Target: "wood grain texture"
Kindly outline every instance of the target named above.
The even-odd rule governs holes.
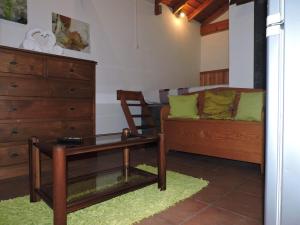
[[[59,146],[60,147],[55,147],[53,151],[53,215],[53,224],[56,225],[67,225],[67,176],[66,172],[67,166],[65,153],[65,149],[64,148]]]
[[[173,120],[169,119],[165,124],[166,145],[168,149],[172,149],[207,155],[250,162],[261,164],[262,162],[263,134],[263,123],[232,121],[200,120],[195,121],[187,120]]]
[[[166,186],[165,179],[166,171],[166,167],[162,165],[164,163],[165,153],[163,148],[159,150],[162,156],[158,165],[160,171],[160,175],[156,175],[130,166],[130,147],[136,148],[145,144],[154,144],[158,142],[158,136],[144,137],[136,139],[128,139],[124,132],[123,138],[119,142],[105,143],[96,143],[94,137],[90,144],[85,145],[88,140],[84,139],[84,146],[67,146],[59,145],[55,142],[52,143],[46,142],[38,138],[33,138],[29,139],[28,150],[30,162],[29,166],[30,178],[29,186],[30,188],[30,198],[31,202],[39,201],[39,198],[43,199],[48,206],[53,209],[53,225],[67,225],[67,214],[90,206],[109,199],[138,189],[156,183],[160,177],[161,190],[165,190]],[[75,159],[70,156],[76,154],[76,160],[83,161],[90,152],[99,153],[102,151],[114,151],[123,149],[124,163],[123,167],[118,167],[102,171],[102,174],[108,175],[123,171],[125,180],[129,178],[128,176],[136,174],[139,179],[134,179],[127,182],[120,181],[120,182],[103,189],[97,190],[92,193],[84,195],[67,202],[68,192],[68,186],[74,185],[75,183],[85,181],[87,178],[94,181],[89,183],[90,188],[95,189],[99,176],[101,179],[100,171],[94,168],[90,173],[85,172],[78,176],[68,176],[68,171],[73,169],[68,165],[71,159]],[[38,158],[40,154],[45,154],[52,158],[52,177],[53,183],[44,183],[40,186],[41,172]],[[43,181],[46,178],[42,177]],[[97,163],[97,160],[93,162]]]
[[[209,24],[214,21],[222,15],[229,10],[229,6],[228,2],[225,2],[224,5],[223,5],[213,13],[209,16],[201,23],[202,25],[205,24]]]
[[[22,99],[18,100],[5,100],[0,102],[0,119],[33,119],[37,118],[44,119],[54,119],[58,118],[63,119],[68,119],[85,118],[86,120],[91,119],[92,109],[93,100],[79,100],[67,99],[58,100],[54,99],[34,100],[29,100]],[[40,110],[42,109],[48,109],[46,110]]]
[[[158,186],[162,192],[163,191],[166,190],[166,153],[166,146],[165,137],[164,133],[160,133],[159,136],[159,142],[158,159]]]
[[[26,163],[28,159],[28,152],[27,154],[28,149],[28,145],[24,144],[22,145],[14,145],[10,146],[0,147],[0,166],[8,166],[15,165],[19,164]]]
[[[65,56],[61,56],[48,53],[39,52],[23,49],[19,48],[15,48],[2,45],[0,45],[1,52],[2,51],[13,51],[17,54],[32,54],[37,57],[45,57],[57,59],[58,58],[62,60],[71,60],[75,62],[82,62],[91,63],[96,65],[98,63],[95,61],[89,60],[76,58],[72,57]]]
[[[35,190],[40,188],[41,184],[41,157],[40,150],[36,148],[32,145],[38,141],[36,138],[30,138],[28,142],[28,146],[29,164],[29,182],[30,198],[30,202],[36,202],[40,200],[39,196],[35,193]]]
[[[191,20],[193,19],[201,23],[216,12],[225,5],[229,6],[229,4],[228,0],[201,0],[203,1],[197,0],[159,0],[159,2],[166,5],[173,10],[174,13],[183,12],[184,12],[188,19]]]
[[[23,142],[25,143],[28,138],[32,136],[38,136],[44,138],[55,138],[63,136],[72,136],[76,137],[87,136],[94,134],[93,129],[92,120],[86,120],[88,121],[80,120],[74,120],[64,121],[60,120],[52,121],[51,120],[42,122],[28,121],[17,121],[13,120],[12,123],[0,123],[0,134],[1,132],[0,141],[1,143],[10,142],[19,142],[17,143]]]
[[[245,4],[251,2],[255,0],[231,0],[230,3],[230,5],[234,4],[239,5]]]
[[[95,62],[62,56],[58,56],[2,46],[0,46],[0,154],[1,158],[0,163],[0,179],[3,179],[28,174],[28,156],[25,155],[25,148],[28,138],[32,136],[39,136],[45,138],[56,138],[60,136],[82,136],[95,134]]]
[[[157,133],[154,120],[151,115],[151,113],[146,102],[145,101],[142,92],[137,91],[133,91],[117,90],[117,100],[120,100],[121,104],[121,106],[125,115],[126,120],[128,124],[129,128],[133,134],[137,134],[141,132],[138,131],[148,130],[147,133],[152,133],[150,134],[156,135]],[[136,115],[131,113],[129,106],[136,106],[140,107],[141,113],[140,115]],[[133,119],[136,118],[142,118],[145,124],[140,126],[135,123],[137,122]]]
[[[200,72],[200,86],[218,85],[223,84],[229,84],[229,69],[222,69],[220,70],[216,70],[206,71]]]
[[[209,5],[214,4],[215,1],[213,0],[207,0],[205,1],[201,4],[194,10],[188,15],[188,20],[190,21],[196,17],[208,7]]]
[[[202,36],[203,36],[216,33],[219,32],[224,31],[229,29],[229,20],[227,19],[225,20],[209,24],[207,24],[201,25],[201,29],[200,32]]]
[[[41,76],[43,75],[44,67],[44,62],[43,58],[32,54],[24,53],[15,53],[17,52],[1,49],[0,54],[0,71],[27,75],[37,75]]]
[[[179,0],[177,4],[173,7],[173,12],[175,15],[179,13],[184,7],[185,5],[188,1],[189,0]]]
[[[48,59],[47,62],[47,67],[48,73],[47,71],[47,76],[52,77],[70,79],[88,80],[92,80],[93,78],[93,68],[88,64],[90,63],[82,63],[76,62],[69,60],[65,60],[63,61],[55,59]]]
[[[254,122],[225,120],[212,120],[200,119],[196,120],[188,119],[168,119],[169,111],[169,106],[164,106],[161,111],[161,121],[162,125],[161,129],[165,136],[165,144],[167,150],[175,150],[223,158],[250,162],[260,164],[263,168],[264,160],[264,122]],[[201,113],[203,105],[202,100],[204,95],[204,91],[201,91],[199,97],[199,102],[198,106]],[[257,89],[245,89],[237,88],[235,90],[239,93],[244,91],[249,92],[262,91]],[[233,89],[235,88],[219,88],[212,91],[218,91],[226,89]],[[235,103],[235,108],[238,106]]]
[[[15,77],[7,75],[8,76],[0,76],[0,96],[7,96],[38,97],[46,97],[69,98],[93,98],[93,86],[88,82],[64,80],[56,80],[42,79],[44,78],[38,79],[31,79],[19,77]]]

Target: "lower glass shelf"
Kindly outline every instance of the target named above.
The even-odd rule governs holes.
[[[74,211],[74,209],[86,207],[90,205],[95,204],[95,202],[100,202],[130,191],[138,189],[143,187],[157,182],[157,175],[136,168],[130,167],[127,170],[122,167],[118,167],[113,169],[102,171],[97,172],[83,176],[72,178],[67,181],[67,207],[69,212]],[[40,190],[37,190],[42,198],[52,207],[53,195],[52,196],[53,184],[46,184],[41,186]]]

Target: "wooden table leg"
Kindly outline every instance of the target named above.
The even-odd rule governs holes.
[[[29,182],[30,198],[30,202],[36,202],[40,200],[40,198],[37,193],[36,190],[40,188],[41,182],[41,164],[40,151],[36,146],[35,148],[34,144],[38,143],[38,139],[34,137],[29,139],[28,144],[29,164]]]
[[[161,191],[166,190],[166,162],[165,149],[164,134],[162,133],[160,133],[159,136],[160,137],[158,153],[158,186],[160,189]]]
[[[124,148],[123,153],[123,174],[125,178],[126,183],[128,180],[129,173],[130,161],[130,152],[129,148]]]
[[[54,225],[67,225],[67,189],[66,184],[67,186],[66,167],[66,163],[65,148],[61,147],[62,146],[58,146],[53,148],[53,161],[52,159],[53,166],[53,205],[54,221]]]

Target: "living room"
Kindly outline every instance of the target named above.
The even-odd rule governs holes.
[[[278,24],[277,17],[266,16],[272,12],[273,1],[261,0],[87,0],[44,1],[29,0],[0,0],[0,225],[53,224],[57,225],[72,224],[190,224],[209,225],[286,224],[296,225],[297,214],[282,215],[281,222],[274,222],[274,214],[280,212],[282,201],[293,203],[292,199],[279,201],[285,159],[281,148],[283,123],[283,96],[293,95],[280,88],[280,76],[272,83],[269,78],[280,63],[271,61],[270,56],[276,54],[267,48],[266,32],[266,24]],[[268,37],[279,33],[270,29]]]

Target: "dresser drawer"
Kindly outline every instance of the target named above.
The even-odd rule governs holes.
[[[4,123],[0,123],[0,142],[7,142],[26,141],[29,137],[36,136],[42,138],[54,138],[66,136],[90,136],[94,134],[93,127],[93,122],[91,121],[45,121],[43,122],[26,122]]]
[[[24,78],[8,77],[0,77],[0,95],[3,96],[21,96],[26,97],[33,96],[31,97],[40,96],[49,96],[50,94],[48,84],[45,79],[28,79]]]
[[[93,110],[93,104],[92,100],[60,100],[47,99],[43,100],[0,100],[0,119],[4,120],[17,119],[71,119],[75,119],[82,118],[91,119]]]
[[[77,98],[93,98],[94,94],[94,89],[93,84],[87,82],[77,81],[50,81],[49,79],[49,86],[52,98],[53,97],[58,97]]]
[[[80,137],[96,135],[94,133],[93,127],[93,122],[91,121],[70,121],[62,123],[62,128],[59,137]]]
[[[37,75],[42,76],[44,71],[44,61],[43,57],[26,53],[8,51],[6,50],[0,50],[0,72],[8,73],[12,73],[28,75]]]
[[[60,61],[53,59],[48,59],[47,62],[48,73],[48,77],[64,78],[69,79],[90,80],[92,80],[94,73],[94,67],[92,64],[86,63],[79,63],[72,61]]]
[[[66,81],[47,79],[34,79],[11,77],[0,77],[0,96],[10,96],[33,97],[55,97],[66,98],[64,97],[71,98],[92,98],[94,89],[92,84],[88,82],[76,81]]]
[[[0,180],[4,180],[6,179],[13,178],[21,176],[28,175],[28,164],[26,163],[24,163],[22,164],[13,165],[9,166],[1,167],[0,170]]]
[[[26,162],[22,163],[15,164],[7,166],[1,166],[0,171],[0,180],[4,180],[6,179],[13,178],[21,176],[28,176],[28,159]],[[41,156],[42,160],[42,168],[43,172],[50,172],[51,174],[52,168],[52,161],[48,159],[50,158],[43,157],[44,155],[43,153]],[[29,178],[23,178],[27,180]]]
[[[13,145],[5,147],[0,147],[0,166],[7,166],[19,164],[28,162],[28,145],[26,144],[23,145]]]

